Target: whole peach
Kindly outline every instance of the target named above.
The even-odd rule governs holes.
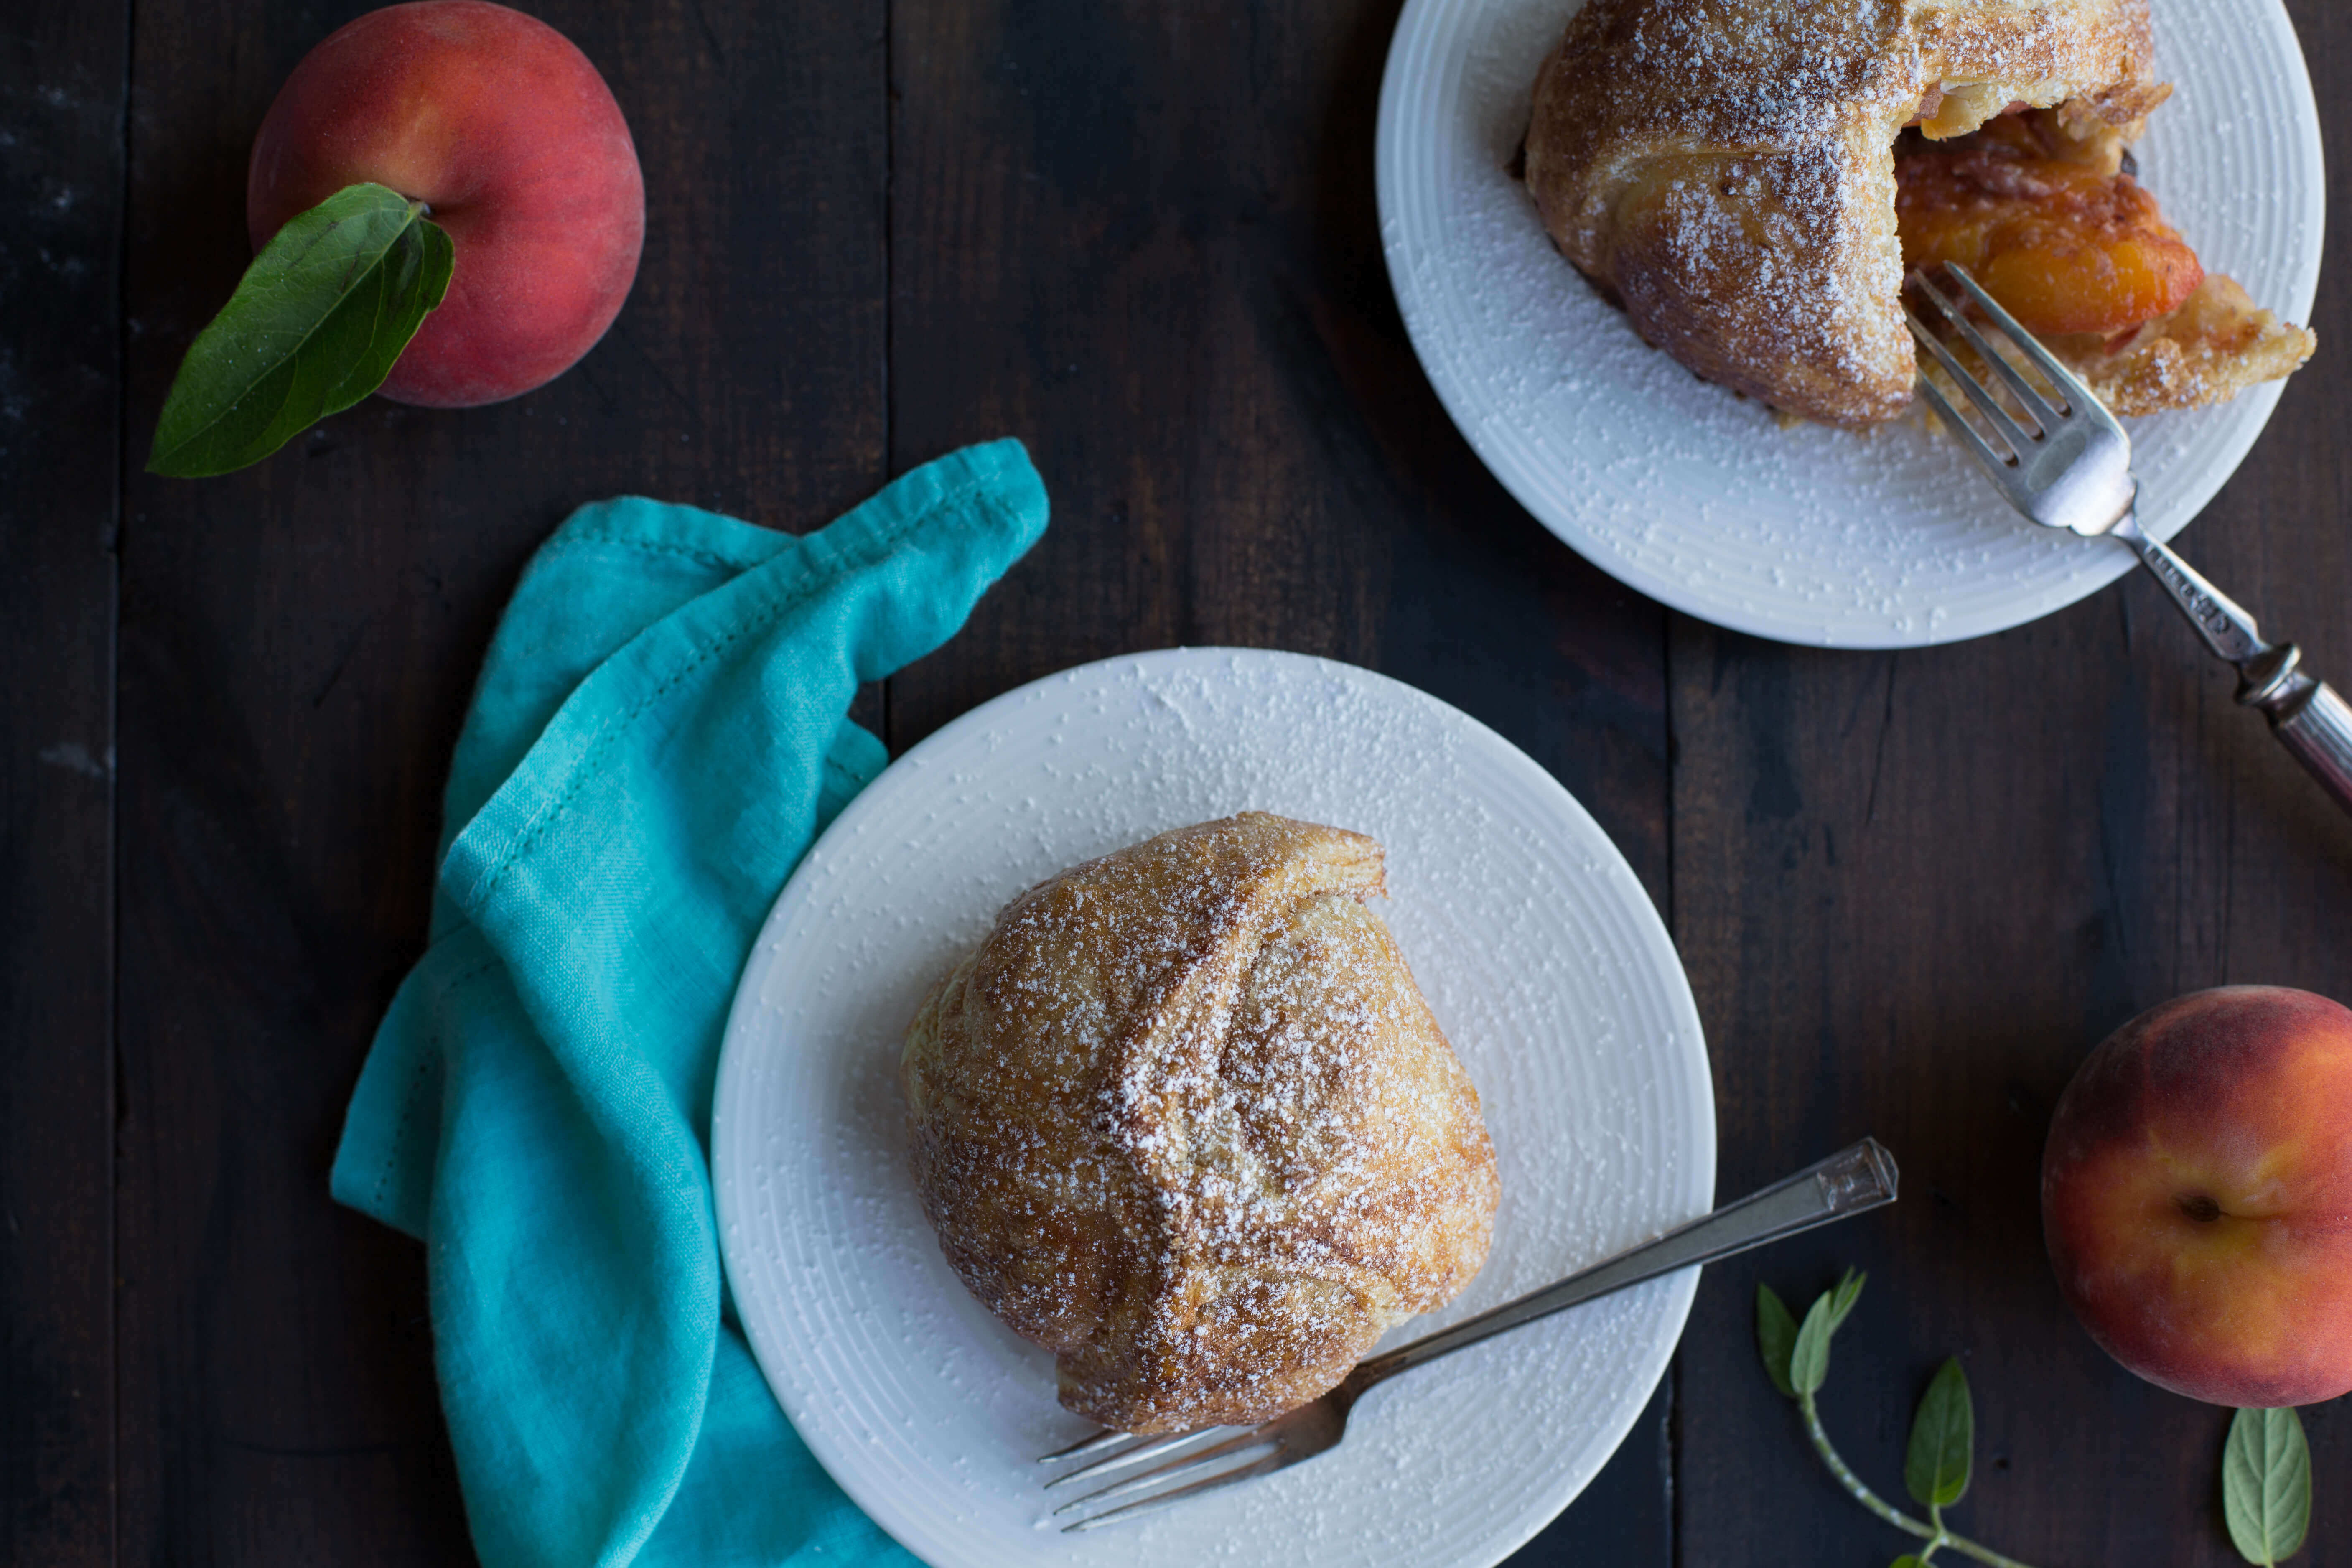
[[[2306,991],[2236,985],[2179,996],[2133,1019],[2093,1050],[2059,1100],[2045,1151],[2042,1185],[2045,1239],[2061,1289],[2093,1338],[2131,1372],[2189,1397],[2236,1407],[2315,1404],[2352,1391],[2352,1010]]]
[[[578,48],[547,24],[486,0],[422,0],[364,14],[319,44],[289,75],[260,126],[248,167],[248,227],[257,251],[289,219],[351,184],[375,181],[422,203],[454,242],[454,273],[444,304],[427,315],[380,390],[401,402],[457,407],[498,401],[540,385],[570,366],[600,339],[617,313],[635,274],[645,226],[642,176],[627,127],[607,86]]]

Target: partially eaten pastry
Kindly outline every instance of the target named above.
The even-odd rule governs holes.
[[[1915,353],[1898,305],[1907,270],[1958,260],[2122,415],[2209,404],[2294,371],[2313,352],[2313,334],[2257,308],[2233,280],[2207,273],[2135,177],[2126,148],[2170,88],[2153,79],[2147,0],[1588,0],[1538,74],[1525,153],[1525,180],[1556,246],[1657,345],[1698,374],[1794,415],[1859,427],[1894,417],[1911,403]]]
[[[1478,1100],[1382,922],[1361,900],[1382,889],[1381,847],[1364,837],[1256,812],[1172,832],[1060,873],[1012,901],[983,944],[933,987],[906,1035],[901,1061],[917,1187],[949,1262],[977,1298],[1015,1331],[1056,1353],[1061,1403],[1107,1426],[1138,1434],[1258,1421],[1314,1399],[1339,1383],[1389,1326],[1450,1300],[1477,1271],[1486,1254],[1499,1186]]]

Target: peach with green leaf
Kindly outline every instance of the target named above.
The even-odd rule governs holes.
[[[537,387],[577,362],[612,325],[635,278],[646,225],[642,177],[629,131],[611,91],[581,50],[547,24],[488,0],[418,0],[366,14],[327,37],[295,68],[260,125],[248,166],[247,221],[257,256],[228,307],[193,342],[161,417],[150,468],[175,476],[219,473],[259,459],[308,425],[374,392],[415,405],[463,406],[498,401]]]

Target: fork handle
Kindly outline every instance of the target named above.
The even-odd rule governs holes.
[[[2215,656],[2241,668],[2274,651],[2262,637],[2253,617],[2200,574],[2168,546],[2142,531],[2133,512],[2126,510],[2109,533],[2129,546]]]
[[[2352,812],[2352,706],[2329,685],[2298,669],[2299,648],[2291,643],[2273,651],[2276,669],[2243,668],[2237,701],[2264,712],[2279,740],[2346,811]]]
[[[1873,1139],[1867,1139],[1777,1184],[1564,1279],[1359,1364],[1335,1391],[1350,1403],[1376,1383],[1447,1353],[1600,1296],[1691,1266],[1704,1264],[1895,1201],[1898,1172],[1892,1155]]]
[[[2130,546],[2215,654],[2232,664],[2242,676],[2236,700],[2264,713],[2278,739],[2343,808],[2352,813],[2352,708],[2330,686],[2299,668],[2300,652],[2294,644],[2271,645],[2263,638],[2252,616],[2216,588],[2167,546],[2143,532],[2128,511],[2112,532]]]

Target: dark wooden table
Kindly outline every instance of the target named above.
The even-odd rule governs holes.
[[[2036,1163],[2051,1103],[2088,1046],[2142,1006],[2225,980],[2287,983],[2352,999],[2352,828],[2299,776],[2147,584],[2134,580],[2025,629],[1960,646],[1890,656],[1801,651],[1716,630],[1642,599],[1570,553],[1506,497],[1445,419],[1407,343],[1381,261],[1370,151],[1378,80],[1398,2],[728,0],[536,5],[604,70],[635,132],[650,198],[643,272],[611,335],[571,374],[503,406],[436,414],[371,400],[234,479],[161,482],[140,467],[173,367],[243,268],[246,149],[278,82],[355,0],[16,0],[0,18],[0,1561],[24,1564],[440,1563],[469,1553],[432,1377],[420,1248],[328,1200],[325,1170],[364,1045],[425,929],[439,788],[474,669],[521,562],[573,505],[637,490],[801,531],[954,445],[1008,433],[1026,439],[1053,491],[1053,527],[950,646],[860,700],[895,752],[988,696],[1076,661],[1182,642],[1305,649],[1381,669],[1454,702],[1527,748],[1596,814],[1643,877],[1680,944],[1711,1040],[1727,1195],[1870,1131],[1900,1153],[1906,1197],[1891,1214],[1708,1271],[1675,1369],[1616,1460],[1521,1563],[1881,1563],[1905,1542],[1841,1499],[1755,1363],[1748,1313],[1758,1278],[1808,1295],[1853,1261],[1873,1282],[1839,1346],[1826,1419],[1864,1476],[1895,1493],[1911,1403],[1946,1352],[1967,1362],[1983,1436],[1961,1527],[2038,1564],[2231,1562],[2215,1500],[2224,1413],[2155,1391],[2108,1363],[2067,1316],[2041,1254]],[[2338,678],[2352,677],[2352,320],[2336,291],[2318,302],[2319,359],[2290,384],[2260,448],[2184,540],[2190,554]],[[2307,1412],[2322,1491],[2312,1562],[2352,1552],[2352,1417]],[[2338,170],[2352,164],[2329,88],[2352,71],[2352,13],[2294,0]]]

